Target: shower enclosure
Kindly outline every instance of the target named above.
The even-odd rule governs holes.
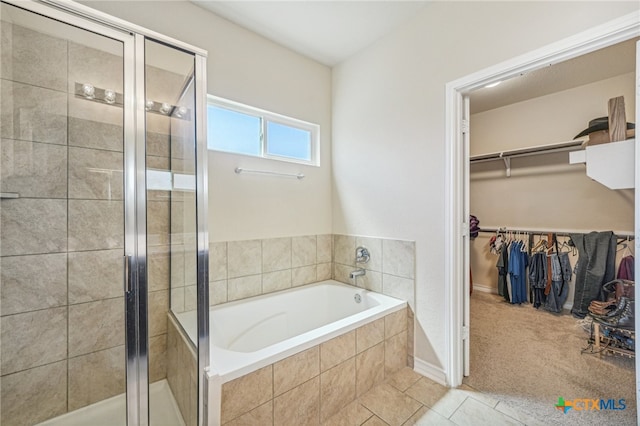
[[[62,424],[206,425],[204,372],[208,364],[208,238],[206,226],[206,113],[206,52],[68,1],[1,1],[0,134],[0,408],[2,425]],[[167,370],[167,360],[175,349],[167,337],[167,322],[171,308],[198,311],[197,365],[192,377],[173,377]]]

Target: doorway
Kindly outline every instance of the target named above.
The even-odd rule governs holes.
[[[206,204],[204,157],[197,150],[207,142],[202,136],[205,123],[197,117],[207,93],[202,77],[205,52],[100,14],[87,7],[60,2],[1,1],[2,66],[0,70],[1,106],[0,254],[2,289],[0,320],[2,328],[1,388],[2,396],[2,425],[41,424],[206,424],[206,413],[186,416],[178,408],[167,376],[166,359],[171,350],[167,329],[171,291],[184,286],[186,274],[197,293],[200,324],[208,324],[206,223],[196,214]],[[184,273],[171,275],[171,261],[190,258]],[[200,326],[198,332],[201,351],[208,351],[208,328]],[[199,359],[201,372],[208,363],[208,353]]]
[[[460,386],[465,372],[465,363],[468,359],[468,345],[464,341],[468,339],[469,313],[469,237],[468,233],[469,203],[469,148],[468,144],[469,120],[468,102],[466,98],[469,92],[493,82],[506,79],[559,62],[638,36],[640,32],[640,24],[635,13],[624,17],[536,51],[529,54],[447,84],[446,91],[446,128],[448,177],[447,184],[447,227],[448,253],[452,253],[447,268],[447,282],[452,283],[447,294],[449,310],[447,318],[449,339],[449,356],[447,360],[447,374],[449,386]],[[639,208],[636,204],[635,212],[637,224]],[[636,182],[636,203],[638,198],[637,193],[638,184]]]

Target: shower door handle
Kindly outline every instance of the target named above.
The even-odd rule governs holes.
[[[130,292],[132,288],[132,282],[130,274],[130,268],[131,256],[129,255],[124,255],[124,288],[125,294],[131,293]]]

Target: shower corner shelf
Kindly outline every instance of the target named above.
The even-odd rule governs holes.
[[[587,176],[613,190],[622,189],[630,189],[635,187],[635,139],[626,139],[628,140],[617,142],[613,142],[589,146],[582,150],[570,152],[569,164],[575,164],[586,163],[586,172]]]

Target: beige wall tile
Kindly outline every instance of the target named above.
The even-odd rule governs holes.
[[[337,234],[333,236],[333,259],[335,263],[337,263],[348,266],[355,266],[355,237],[351,236],[343,235],[337,235]]]
[[[171,242],[169,241],[170,227],[170,203],[166,201],[147,201],[147,239],[155,245],[167,245]],[[176,232],[174,229],[172,232]]]
[[[3,375],[61,360],[67,357],[66,341],[67,337],[67,307],[61,307],[0,317],[1,341],[1,371]]]
[[[149,293],[148,297],[149,327],[149,336],[154,336],[166,333],[167,331],[167,312],[169,308],[169,291],[158,291]],[[185,310],[187,307],[187,293],[185,288]]]
[[[225,424],[227,426],[240,426],[263,425],[269,425],[273,424],[273,400],[271,400],[266,403],[233,420]]]
[[[170,136],[166,133],[161,133],[148,131],[146,134],[146,147],[148,156],[155,156],[160,157],[169,158],[170,154]]]
[[[0,211],[0,244],[3,256],[9,256],[26,254],[55,253],[66,251],[67,247],[67,200],[39,199],[12,199],[3,201]]]
[[[403,278],[392,275],[383,274],[382,279],[383,294],[407,301],[411,308],[415,308],[415,290],[414,285],[415,283],[413,279]]]
[[[252,275],[228,280],[228,300],[231,301],[254,296],[261,294],[262,290],[262,282],[261,275]]]
[[[18,426],[35,424],[65,413],[67,409],[67,360],[19,372],[2,377],[0,384],[1,390],[1,402],[2,406],[0,422],[3,426]]]
[[[356,396],[355,389],[355,357],[350,359],[322,373],[320,377],[321,396],[320,399],[321,403],[320,410],[320,421],[323,422],[335,414],[354,400]]]
[[[210,281],[227,280],[227,242],[217,242],[215,243],[210,243],[209,248],[210,252],[209,253]]]
[[[262,240],[262,272],[272,272],[291,268],[291,258],[292,254],[291,247],[291,238],[276,238],[272,239],[268,239]]]
[[[319,425],[320,385],[320,380],[318,376],[299,386],[281,395],[274,398],[273,417],[274,425],[280,425],[284,426],[293,425]]]
[[[356,396],[360,397],[368,391],[374,386],[384,381],[385,377],[385,368],[384,370],[385,360],[384,343],[380,343],[360,353],[356,357]]]
[[[67,301],[67,254],[56,254],[34,255],[21,256],[0,257],[0,287],[1,303],[0,307],[2,315],[7,315],[41,309],[66,305]]]
[[[36,86],[45,87],[65,92],[67,83],[67,44],[66,40],[59,38],[17,25],[3,22],[2,35],[2,47],[0,51],[2,55],[2,66],[0,66],[0,74],[3,79],[12,80]]]
[[[294,287],[303,285],[313,283],[317,281],[317,270],[316,265],[311,265],[292,269],[292,285]]]
[[[167,372],[167,333],[149,338],[149,381],[152,383],[166,378]]]
[[[125,344],[124,327],[124,299],[120,298],[102,300],[69,306],[69,356],[72,357]]]
[[[333,235],[316,235],[317,246],[316,263],[329,263],[333,261],[333,257],[332,253],[333,249]]]
[[[175,288],[172,288],[170,292],[171,297],[170,302],[171,306],[171,310],[175,313],[180,313],[185,312],[185,299],[184,301],[185,293],[185,287],[179,287]]]
[[[83,200],[69,200],[68,246],[70,251],[77,251],[122,248],[124,243],[123,201]]]
[[[68,254],[69,296],[69,303],[74,304],[121,296],[123,291],[124,261],[122,249],[93,251],[73,252]]]
[[[365,275],[356,278],[356,283],[358,287],[377,292],[382,293],[382,273],[373,271],[367,271]]]
[[[6,80],[0,80],[0,137],[9,139],[42,142],[63,145],[67,145],[67,97],[65,93],[39,87],[17,83]],[[18,114],[18,110],[23,112]]]
[[[385,322],[385,338],[388,338],[397,334],[403,331],[407,331],[407,309],[405,308],[398,311],[385,316],[384,318]]]
[[[287,270],[264,273],[262,276],[262,292],[263,294],[287,289],[292,287],[292,272],[289,268]]]
[[[170,270],[170,264],[169,245],[162,245],[156,246],[148,245],[148,285],[149,291],[165,290],[169,290]]]
[[[184,287],[185,295],[185,311],[191,311],[197,309],[197,287],[194,285],[191,285]]]
[[[96,87],[104,88],[108,88],[122,94],[123,88],[123,60],[122,55],[116,55],[81,44],[73,42],[69,42],[69,86],[70,92],[74,87],[74,82],[89,82]],[[109,41],[114,51],[119,51],[117,42],[113,41]]]
[[[119,200],[123,199],[123,154],[119,152],[75,147],[69,147],[69,176],[68,180],[69,190],[69,198],[78,199],[90,199]]]
[[[178,287],[185,285],[184,272],[185,274],[185,259],[184,248],[182,244],[172,244],[170,247],[170,285],[172,289]]]
[[[354,267],[348,266],[343,265],[338,263],[333,263],[333,279],[340,282],[351,285],[355,285],[355,280],[350,279],[349,275],[354,269]]]
[[[292,237],[292,267],[295,268],[303,266],[307,266],[316,264],[317,240],[316,235],[310,236]]]
[[[356,355],[356,331],[354,330],[334,338],[320,345],[320,361],[321,371],[323,372]]]
[[[221,422],[225,423],[236,418],[243,414],[248,412],[270,400],[273,398],[273,370],[271,365],[263,368],[222,385]]]
[[[248,241],[233,241],[227,243],[228,263],[228,278],[235,278],[243,276],[258,274],[262,272],[262,247],[261,240],[250,240]]]
[[[330,280],[332,277],[332,272],[333,264],[331,263],[325,263],[321,264],[317,264],[317,280],[319,281]]]
[[[125,388],[125,360],[124,345],[69,359],[69,410],[71,411],[124,392]]]
[[[320,354],[319,345],[289,357],[277,362],[273,366],[273,382],[274,395],[276,396],[288,391],[312,378],[320,374]]]
[[[385,340],[385,375],[388,376],[394,374],[407,366],[407,332],[405,331]]]
[[[228,302],[227,301],[227,280],[222,280],[220,281],[216,281],[210,282],[209,287],[209,302],[210,306]]]
[[[391,240],[382,240],[383,251],[382,264],[382,273],[413,279],[415,276],[415,243],[411,241]]]
[[[92,119],[88,119],[70,116],[68,121],[69,123],[69,145],[90,148],[107,150],[119,152],[123,152],[123,128],[121,116],[118,121],[114,123],[98,121]]]
[[[356,239],[356,248],[361,246],[367,248],[369,252],[370,256],[369,262],[365,263],[358,263],[357,266],[361,267],[369,271],[373,271],[382,272],[382,258],[383,254],[382,249],[382,240],[378,238],[366,237],[362,237],[358,236]]]
[[[356,329],[356,342],[357,354],[379,343],[384,341],[384,318],[380,318]]]
[[[21,197],[48,198],[67,198],[67,148],[61,145],[4,139],[0,139],[0,192],[11,192],[18,193]]]

